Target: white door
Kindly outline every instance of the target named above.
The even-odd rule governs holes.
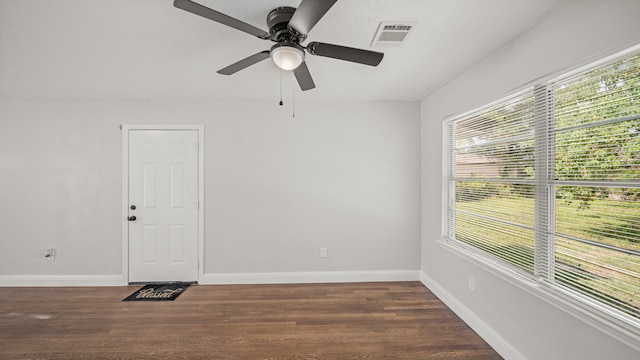
[[[197,281],[198,277],[198,154],[198,132],[194,130],[129,130],[128,140],[129,158],[129,199],[128,206],[129,282],[178,281]]]

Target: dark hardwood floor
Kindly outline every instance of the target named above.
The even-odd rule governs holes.
[[[0,359],[358,359],[501,359],[499,355],[419,282],[392,282],[388,283],[363,283],[272,285],[193,285],[174,302],[124,302],[120,301],[139,287],[51,288],[0,288]]]

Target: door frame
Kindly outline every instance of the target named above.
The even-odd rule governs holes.
[[[201,283],[204,275],[204,161],[204,125],[185,125],[131,124],[122,124],[120,127],[122,131],[122,210],[121,218],[122,224],[122,263],[123,279],[124,285],[129,285],[129,231],[128,227],[129,223],[128,219],[129,193],[129,132],[133,130],[193,130],[197,131],[198,143],[198,227],[198,282]]]

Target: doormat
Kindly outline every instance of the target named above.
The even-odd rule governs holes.
[[[173,301],[185,291],[192,284],[188,283],[178,282],[177,283],[155,284],[148,284],[133,293],[121,301]]]

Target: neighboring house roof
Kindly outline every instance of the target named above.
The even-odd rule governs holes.
[[[459,165],[484,164],[492,164],[502,162],[500,158],[474,154],[457,154],[456,157],[456,164]]]

